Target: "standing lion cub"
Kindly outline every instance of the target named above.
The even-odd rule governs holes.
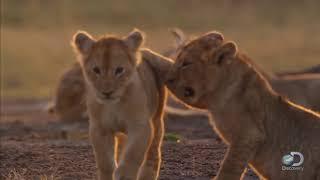
[[[138,179],[147,180],[153,180],[157,179],[159,173],[161,157],[161,153],[160,148],[164,130],[162,117],[166,96],[166,92],[159,74],[149,65],[148,60],[141,58],[141,54],[140,47],[143,42],[143,36],[138,30],[131,32],[126,38],[110,37],[103,37],[97,40],[93,39],[90,35],[85,32],[79,32],[74,35],[73,44],[77,54],[79,55],[79,63],[85,78],[86,88],[86,100],[90,121],[89,135],[93,146],[98,169],[98,176],[100,180],[134,180]],[[115,161],[117,154],[117,144],[123,142],[118,142],[117,133],[123,133],[127,135],[127,142],[118,164]],[[150,57],[151,51],[146,51]]]
[[[225,42],[223,36],[219,33],[213,32],[207,34],[192,41],[183,47],[168,75],[168,88],[181,100],[188,105],[210,111],[215,129],[229,146],[228,151],[215,180],[239,180],[248,164],[262,179],[279,180],[320,180],[320,115],[316,113],[294,104],[274,92],[269,84],[256,70],[247,57],[238,51],[235,42]]]
[[[80,120],[87,120],[88,118],[86,110],[87,110],[85,100],[85,82],[80,65],[77,61],[63,73],[59,79],[58,83],[56,87],[55,93],[52,101],[48,103],[47,110],[50,114],[54,114],[63,122],[76,122]],[[180,108],[176,108],[172,106],[172,98],[169,97],[168,106],[165,106],[164,112],[171,115],[184,116],[201,116],[206,115],[206,113],[194,111],[187,110]],[[168,49],[162,53],[164,56],[171,57],[176,55],[176,48],[179,48],[180,42],[184,42],[184,37],[182,31],[178,29],[175,29],[171,31],[175,37],[177,46],[173,48]],[[158,54],[150,53],[146,52],[149,50],[142,50],[143,57],[148,56],[153,61],[148,61],[152,64],[157,62],[156,58],[157,59],[162,59],[162,56],[157,58]],[[166,74],[159,74],[160,76],[164,76]],[[159,60],[160,64],[163,64],[163,62]],[[154,68],[158,70],[158,66]],[[149,60],[148,57],[144,59]],[[168,63],[164,63],[168,65]]]

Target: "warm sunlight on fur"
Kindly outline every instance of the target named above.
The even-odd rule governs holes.
[[[157,179],[160,170],[161,156],[160,148],[164,130],[162,116],[166,97],[166,93],[161,79],[149,64],[140,57],[140,47],[143,42],[143,35],[136,29],[126,37],[122,38],[105,36],[97,40],[93,39],[87,32],[78,32],[74,37],[74,48],[79,56],[79,60],[85,79],[87,90],[86,100],[90,119],[90,138],[94,149],[98,170],[98,176],[100,180],[110,179],[114,176],[116,180],[140,178],[146,180]],[[124,151],[120,157],[118,165],[115,162],[115,152],[117,152],[115,137],[115,132],[120,132],[124,133],[128,136]],[[122,145],[120,140],[118,143]]]
[[[57,85],[53,98],[49,104],[48,109],[47,109],[49,113],[54,114],[63,122],[76,122],[81,120],[85,120],[88,118],[86,110],[85,99],[85,84],[84,79],[81,68],[78,62],[68,68],[61,76]],[[164,78],[166,73],[169,69],[172,62],[169,62],[165,57],[160,55],[156,55],[147,49],[146,48],[142,50],[142,58],[144,59],[153,65],[155,70],[161,70],[158,75]],[[168,114],[176,116],[206,116],[207,113],[199,111],[193,111],[193,110],[177,108],[173,107],[169,104],[164,110]],[[170,57],[175,57],[178,51],[181,46],[186,40],[183,36],[183,32],[178,29],[174,29],[171,31],[175,38],[176,42],[175,48],[171,48],[163,52],[164,55]],[[154,61],[149,61],[152,59]]]
[[[284,96],[294,103],[298,104],[315,111],[320,112],[320,95],[318,92],[320,88],[320,74],[318,74],[320,71],[320,65],[316,65],[300,71],[296,72],[291,72],[281,73],[278,76],[274,74],[265,72],[254,62],[248,58],[246,59],[256,68],[268,81],[276,92]],[[179,53],[183,47],[185,45],[189,42],[191,38],[186,35],[182,30],[175,30],[178,31],[174,33],[176,41],[176,52],[174,53]]]
[[[299,1],[259,0],[220,0],[216,1],[176,0],[156,1],[102,0],[1,0],[0,89],[0,179],[17,179],[21,180],[38,179],[169,180],[213,179],[238,180],[240,172],[246,171],[243,176],[245,180],[259,180],[258,175],[277,180],[286,175],[294,180],[296,175],[301,177],[297,180],[320,179],[317,174],[306,178],[304,174],[319,171],[316,136],[319,139],[318,123],[313,123],[320,112],[320,1],[312,0]],[[290,152],[301,152],[307,159],[301,167],[305,171],[281,171],[279,176],[272,176],[284,165],[282,157],[288,156],[294,164],[299,160]]]
[[[204,35],[192,41],[183,47],[169,73],[167,81],[168,87],[179,99],[190,106],[207,109],[210,111],[215,130],[229,147],[229,148],[215,180],[240,179],[247,165],[253,168],[260,178],[292,180],[305,179],[320,179],[320,143],[319,139],[320,133],[320,116],[315,112],[303,108],[290,102],[273,91],[266,79],[258,72],[247,56],[238,51],[237,45],[233,42],[226,42],[220,33],[213,32]],[[285,171],[281,169],[281,158],[292,151],[301,152],[304,156],[303,171]]]

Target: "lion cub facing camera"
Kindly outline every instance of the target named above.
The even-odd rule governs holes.
[[[141,58],[141,54],[140,47],[143,42],[143,36],[137,29],[124,38],[110,37],[103,37],[97,40],[93,39],[87,32],[79,32],[74,35],[73,44],[77,54],[85,79],[87,91],[86,100],[90,121],[90,139],[93,145],[95,157],[98,169],[98,177],[102,180],[129,180],[141,179],[150,180],[157,179],[159,173],[161,157],[160,147],[162,142],[163,132],[163,122],[162,117],[166,96],[166,92],[161,79],[145,59]],[[118,142],[117,133],[123,133],[127,135],[127,141],[118,163],[115,161],[117,154],[117,145],[123,142]]]
[[[262,179],[279,180],[320,180],[320,115],[316,113],[294,104],[274,92],[269,84],[253,66],[247,56],[239,52],[234,42],[225,42],[223,37],[220,33],[212,32],[197,38],[184,46],[178,56],[168,75],[167,86],[180,100],[191,106],[209,110],[215,129],[223,139],[225,143],[229,145],[228,151],[217,175],[216,180],[239,180],[248,164]],[[304,166],[297,170],[289,170],[295,167],[295,163]],[[291,162],[286,161],[287,154],[294,156]],[[291,154],[299,154],[305,156],[296,157]]]

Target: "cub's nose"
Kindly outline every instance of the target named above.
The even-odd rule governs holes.
[[[106,92],[102,92],[103,95],[108,98],[109,97],[115,92],[113,91],[108,91]]]
[[[189,87],[185,87],[184,90],[184,97],[193,97],[195,94],[195,92],[193,88]]]

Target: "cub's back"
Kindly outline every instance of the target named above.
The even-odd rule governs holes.
[[[71,112],[70,108],[75,109],[79,108],[79,110],[84,111],[85,107],[84,95],[85,93],[85,83],[82,74],[81,68],[79,64],[75,63],[72,68],[65,72],[61,78],[60,79],[55,94],[54,102],[55,108],[54,106],[56,113],[57,113],[63,116],[68,114],[68,112]],[[81,113],[78,113],[74,115],[76,117],[81,115]]]
[[[304,75],[289,75],[285,77],[278,79],[273,80],[272,83],[273,89],[283,95],[287,96],[293,102],[319,112],[320,110],[320,95],[317,93],[320,87],[320,75],[318,74],[306,74]]]
[[[137,69],[141,80],[142,80],[143,85],[148,98],[148,102],[149,106],[153,109],[151,110],[156,113],[156,112],[161,114],[163,110],[163,107],[165,103],[165,89],[164,85],[161,81],[159,76],[155,71],[154,67],[150,65],[146,59],[142,57],[140,64],[139,64]]]

